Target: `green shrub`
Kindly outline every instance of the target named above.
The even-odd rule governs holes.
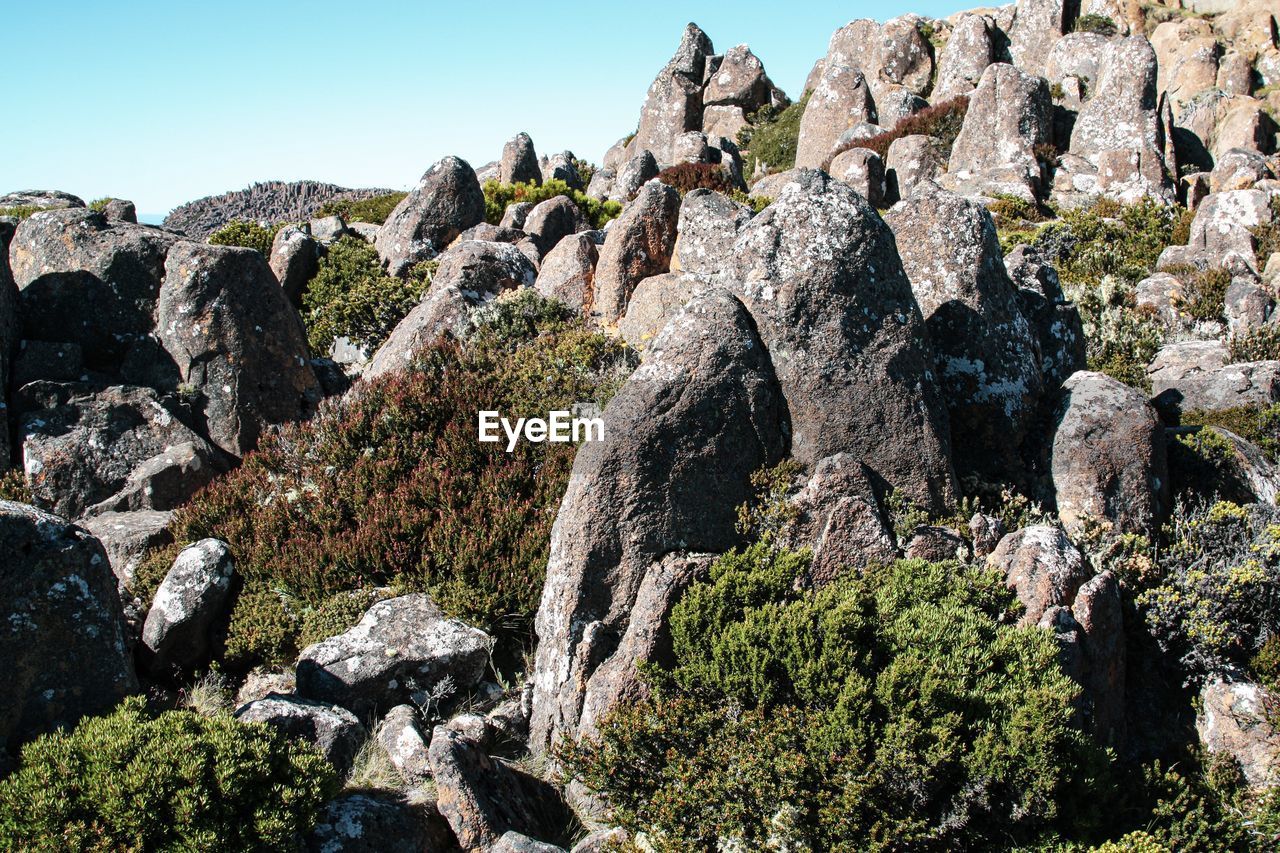
[[[24,473],[21,469],[13,468],[0,475],[0,500],[14,501],[29,504],[33,502],[33,495]]]
[[[233,669],[244,671],[258,665],[266,665],[291,660],[296,657],[298,649],[295,642],[299,627],[299,617],[289,601],[277,591],[256,584],[240,592],[233,607],[224,656],[226,663]]]
[[[93,200],[88,205],[88,209],[98,212],[103,212],[111,201],[114,200],[110,197],[105,197]]]
[[[107,716],[82,720],[73,731],[42,736],[23,747],[21,767],[0,784],[0,837],[7,849],[44,850],[205,850],[294,849],[313,823],[318,809],[338,788],[333,768],[311,745],[291,741],[265,724],[244,724],[225,714],[208,717],[189,711],[170,711],[153,718],[145,713],[143,699],[134,697]]]
[[[0,217],[10,217],[15,218],[20,221],[28,218],[35,213],[39,212],[44,209],[38,206],[30,205],[20,205],[8,207],[0,207]]]
[[[1198,270],[1183,282],[1180,294],[1175,299],[1175,304],[1178,309],[1197,321],[1220,321],[1224,319],[1226,293],[1231,283],[1232,277],[1230,272],[1224,268],[1215,267],[1204,270]]]
[[[529,183],[504,184],[491,180],[483,185],[486,209],[486,222],[495,225],[499,224],[508,206],[513,203],[526,202],[535,204],[559,196],[566,196],[580,209],[586,222],[594,229],[599,229],[622,213],[622,205],[615,201],[602,201],[591,197],[559,180],[544,181],[541,185]]]
[[[798,144],[800,123],[810,95],[807,91],[801,99],[780,111],[769,105],[764,106],[748,117],[749,124],[738,132],[738,143],[744,153],[743,167],[745,176],[755,175],[758,164],[763,164],[769,174],[781,172],[794,167]]]
[[[1087,364],[1089,369],[1099,371],[1131,386],[1147,390],[1150,384],[1145,370],[1163,342],[1163,327],[1153,315],[1137,310],[1133,286],[1123,279],[1109,275],[1094,285],[1064,281],[1064,292],[1075,304],[1080,314],[1085,335]]]
[[[373,351],[386,339],[394,328],[421,300],[430,286],[436,262],[432,261],[415,266],[405,278],[385,275],[376,248],[359,238],[344,236],[332,244],[320,260],[318,270],[303,296],[303,318],[312,352],[327,355],[336,337],[346,336],[354,343]]]
[[[351,590],[334,594],[314,608],[309,608],[303,616],[298,641],[299,649],[341,634],[357,624],[368,609],[383,596],[370,590]]]
[[[391,192],[362,199],[343,198],[330,200],[321,205],[316,214],[317,218],[338,215],[347,223],[360,222],[382,225],[400,202],[407,196],[407,192]]]
[[[683,163],[663,169],[657,176],[658,180],[678,190],[682,195],[696,189],[708,189],[727,195],[737,189],[720,164],[696,163]]]
[[[1003,849],[1049,837],[1058,827],[1091,825],[1089,786],[1107,771],[1104,755],[1073,725],[1072,702],[1079,689],[1058,669],[1056,645],[1048,633],[1009,625],[1014,599],[996,574],[957,565],[906,561],[845,576],[819,591],[795,591],[808,557],[757,546],[719,558],[708,582],[692,586],[671,614],[675,666],[653,674],[652,697],[621,707],[602,722],[599,739],[561,747],[568,773],[605,796],[622,826],[644,833],[658,850],[716,849],[717,843],[823,850]]]
[[[1126,206],[1107,199],[1100,199],[1090,207],[1061,212],[1059,221],[1048,224],[1038,232],[1034,246],[1057,263],[1060,276],[1064,282],[1094,285],[1107,275],[1115,276],[1133,284],[1150,275],[1155,270],[1161,251],[1173,243],[1174,232],[1181,219],[1182,210],[1145,199],[1135,204]]]
[[[823,165],[828,170],[833,159],[844,151],[857,147],[866,148],[875,152],[883,159],[887,158],[889,146],[896,140],[911,135],[923,135],[935,138],[943,151],[950,151],[962,127],[969,102],[968,96],[958,96],[926,108],[917,113],[902,118],[887,132],[868,139],[855,141],[838,147]]]
[[[1215,428],[1205,427],[1192,432],[1178,433],[1168,445],[1171,486],[1175,494],[1185,500],[1208,499],[1221,499],[1235,501],[1251,500],[1251,492],[1246,483],[1239,482],[1233,461],[1235,456],[1234,445]]]
[[[267,227],[256,222],[236,219],[230,222],[212,233],[207,240],[211,245],[227,245],[255,249],[265,257],[269,257],[276,233],[282,228],[283,224]]]
[[[1245,507],[1222,501],[1208,506],[1176,508],[1165,537],[1167,543],[1161,555],[1158,582],[1135,599],[1148,626],[1163,650],[1176,654],[1189,677],[1197,677],[1235,665],[1246,667],[1267,638],[1280,632],[1280,515],[1275,508],[1259,504]]]
[[[998,229],[1004,229],[1025,223],[1037,223],[1042,222],[1047,218],[1036,203],[1014,195],[1006,194],[995,194],[991,203],[987,205],[990,212]]]
[[[1229,431],[1259,446],[1272,461],[1280,461],[1280,405],[1240,407],[1216,411],[1195,410],[1181,413],[1180,424],[1187,426],[1218,427]]]
[[[1115,35],[1118,31],[1116,25],[1112,19],[1100,14],[1091,13],[1082,15],[1076,19],[1073,29],[1074,32],[1087,33],[1093,33],[1108,37]]]
[[[521,442],[508,454],[504,445],[476,442],[476,412],[483,409],[523,416],[571,407],[582,400],[603,403],[634,364],[620,344],[585,330],[564,308],[535,310],[526,300],[500,300],[485,312],[466,348],[443,342],[425,349],[407,369],[364,384],[360,393],[325,407],[308,423],[290,426],[269,437],[236,470],[214,482],[174,515],[174,546],[153,553],[138,571],[137,592],[148,597],[181,545],[212,535],[229,543],[247,590],[279,592],[304,624],[286,623],[289,642],[298,644],[309,608],[321,608],[337,592],[388,585],[431,592],[444,610],[499,635],[500,651],[518,658],[539,600],[551,525],[569,475],[574,450],[571,444]],[[269,643],[244,641],[244,649],[286,648],[273,638]],[[227,646],[241,643],[233,624]]]
[[[1252,231],[1255,241],[1255,253],[1260,270],[1264,268],[1271,255],[1280,251],[1280,200],[1272,198],[1270,202],[1271,219],[1255,227]]]
[[[1232,363],[1280,359],[1280,326],[1273,324],[1267,324],[1232,337],[1228,342],[1229,357]]]

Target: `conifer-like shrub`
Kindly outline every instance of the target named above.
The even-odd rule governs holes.
[[[737,143],[744,151],[744,174],[748,176],[754,175],[759,164],[763,164],[768,173],[782,172],[794,167],[798,146],[800,123],[811,93],[806,93],[801,99],[779,111],[770,105],[763,106],[749,117],[749,125],[739,131]]]
[[[268,227],[254,221],[236,219],[216,230],[208,238],[209,244],[241,247],[255,249],[265,257],[269,257],[274,239],[282,224]]]
[[[614,201],[603,201],[590,197],[560,180],[549,180],[540,184],[526,183],[504,184],[491,180],[483,185],[486,208],[486,222],[495,225],[500,223],[507,208],[511,203],[526,202],[534,204],[560,196],[568,197],[581,211],[586,222],[594,229],[599,229],[622,213],[622,205]]]
[[[72,731],[41,736],[23,747],[20,767],[0,784],[0,846],[13,850],[84,851],[147,850],[290,850],[310,830],[319,809],[338,787],[334,768],[309,744],[291,740],[263,723],[244,724],[225,714],[206,716],[185,709],[149,716],[140,697],[132,697],[110,715],[82,720]]]

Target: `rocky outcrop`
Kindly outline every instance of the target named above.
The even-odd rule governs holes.
[[[504,184],[527,183],[538,185],[542,183],[541,169],[532,139],[527,133],[521,132],[504,145],[500,163],[499,182]]]
[[[139,688],[125,643],[122,615],[114,578],[101,544],[85,531],[34,507],[0,500],[0,607],[4,628],[0,633],[0,660],[5,661],[6,683],[0,694],[0,746],[11,751],[36,734],[74,725],[82,716],[108,713],[122,699]]]
[[[197,662],[209,652],[209,627],[223,613],[235,568],[230,550],[226,543],[210,537],[188,546],[180,552],[156,592],[143,627],[142,643],[151,652],[151,669],[161,673],[171,666],[184,667]]]
[[[680,205],[671,270],[711,277],[727,267],[731,262],[734,244],[741,229],[752,217],[751,209],[721,194],[704,189],[697,189],[686,194]]]
[[[1211,679],[1201,690],[1201,709],[1197,717],[1196,726],[1201,742],[1209,752],[1228,755],[1238,763],[1248,785],[1254,789],[1264,789],[1280,785],[1280,732],[1276,728],[1271,708],[1278,698],[1258,684],[1229,674]]]
[[[360,200],[391,192],[384,189],[351,189],[315,181],[292,182],[270,181],[254,184],[246,189],[203,198],[174,208],[165,218],[163,227],[193,240],[204,241],[215,231],[234,220],[271,223],[310,221],[325,203],[345,199]]]
[[[599,232],[591,232],[562,239],[543,257],[534,286],[538,293],[544,297],[558,300],[583,317],[587,315],[594,299],[594,279],[599,256]]]
[[[531,261],[512,244],[473,240],[456,244],[442,255],[430,289],[424,298],[395,328],[376,353],[362,375],[367,380],[404,368],[421,348],[447,335],[459,340],[465,339],[471,332],[470,318],[474,310],[492,301],[504,292],[533,285],[538,274]]]
[[[703,283],[692,275],[680,273],[666,273],[644,279],[637,285],[628,304],[626,313],[618,323],[618,333],[629,345],[638,351],[647,349],[666,324],[689,300]]]
[[[236,710],[235,715],[240,721],[264,723],[281,731],[291,738],[297,738],[313,745],[341,773],[348,772],[357,753],[366,737],[365,728],[351,712],[343,708],[292,696],[272,693],[261,699],[249,702]]]
[[[660,165],[673,163],[671,147],[676,137],[684,132],[700,130],[703,110],[703,86],[707,60],[714,52],[711,39],[693,23],[686,26],[680,45],[675,54],[650,85],[641,113],[637,133],[630,147],[635,152],[646,150],[651,152]]]
[[[1036,409],[1043,388],[1038,344],[1021,312],[1015,289],[1004,267],[994,224],[984,206],[936,187],[931,191],[922,191],[896,206],[886,219],[894,233],[903,266],[933,342],[938,373],[949,414],[955,463],[960,475],[976,473],[991,481],[1017,481],[1022,477],[1019,449]]]
[[[1019,625],[1037,625],[1046,612],[1055,606],[1072,604],[1081,586],[1090,578],[1091,574],[1080,552],[1059,527],[1040,525],[1026,528],[1006,535],[987,559],[988,564],[1005,573],[1007,587],[1015,592],[1024,609]]]
[[[1280,361],[1227,364],[1227,348],[1218,341],[1188,341],[1163,346],[1147,370],[1153,393],[1159,405],[1185,411],[1218,411],[1247,406],[1267,406],[1280,400]]]
[[[1100,373],[1080,371],[1064,383],[1052,448],[1051,474],[1059,516],[1070,532],[1081,533],[1094,523],[1111,532],[1149,535],[1157,529],[1169,508],[1169,488],[1164,431],[1155,411],[1140,392]]]
[[[1032,74],[1041,74],[1051,48],[1069,30],[1080,4],[1065,0],[1018,0],[1009,34],[1009,52],[1016,66]]]
[[[266,427],[309,417],[323,394],[309,362],[306,337],[300,318],[276,282],[264,258],[254,250],[180,242],[170,250],[165,261],[165,278],[156,309],[156,335],[176,368],[179,381],[199,394],[199,411],[211,443],[237,458],[255,447]]]
[[[867,148],[853,148],[837,155],[831,162],[828,172],[834,177],[850,186],[867,200],[872,207],[878,208],[884,206],[887,191],[885,165],[880,156]]]
[[[925,187],[938,181],[946,170],[947,154],[944,146],[936,138],[921,134],[912,134],[895,139],[890,145],[885,159],[886,177],[886,201],[894,202],[910,197],[919,187]]]
[[[529,211],[523,226],[523,231],[530,237],[537,248],[540,256],[544,256],[553,250],[563,238],[581,231],[586,227],[581,211],[575,203],[565,196],[557,196],[538,204]]]
[[[1018,292],[1019,305],[1039,345],[1041,373],[1045,391],[1055,390],[1071,375],[1086,366],[1086,344],[1082,321],[1078,309],[1066,299],[1056,271],[1036,250],[1024,245],[1016,248],[1005,257],[1005,267]]]
[[[970,14],[964,16],[954,27],[946,44],[939,55],[937,65],[937,79],[931,94],[931,101],[938,103],[963,95],[968,95],[978,84],[986,68],[998,55],[997,47],[999,35],[992,19],[982,14]]]
[[[458,849],[451,830],[433,803],[411,802],[393,793],[374,790],[354,790],[344,792],[325,806],[305,842],[305,849],[311,853],[450,853]]]
[[[318,271],[321,246],[308,231],[296,226],[286,226],[276,233],[269,257],[269,265],[285,294],[293,305],[301,308],[303,295],[310,281]]]
[[[828,62],[810,97],[801,120],[795,164],[801,168],[820,168],[827,164],[842,133],[859,123],[873,121],[876,117],[875,106],[863,72],[855,67]]]
[[[596,266],[594,282],[595,289],[590,315],[595,322],[605,327],[613,327],[625,312],[627,304],[636,285],[643,279],[668,271],[676,239],[676,230],[681,201],[679,193],[673,188],[657,181],[651,181],[643,186],[636,198],[610,226]]]
[[[483,221],[485,214],[484,198],[479,182],[469,164],[456,157],[446,157],[431,167],[422,177],[415,188],[393,210],[379,231],[375,245],[390,275],[403,275],[416,263],[433,258],[442,251],[463,231]]]
[[[380,601],[368,610],[358,624],[344,633],[307,647],[299,658],[296,671],[298,691],[302,696],[336,704],[361,714],[402,704],[417,694],[432,696],[440,704],[464,694],[479,682],[489,659],[490,639],[484,633],[457,620],[446,618],[427,595],[420,593]]]
[[[427,739],[423,735],[418,718],[418,712],[412,705],[402,704],[391,708],[374,733],[394,767],[409,784],[416,786],[428,782],[431,778]]]
[[[546,581],[536,623],[539,640],[534,675],[531,748],[542,752],[561,736],[576,736],[591,679],[620,646],[629,623],[649,623],[654,614],[634,612],[645,577],[672,552],[719,552],[737,542],[734,509],[750,494],[750,472],[780,459],[783,449],[784,409],[765,351],[741,302],[720,289],[693,301],[675,316],[652,344],[642,365],[613,397],[603,413],[606,439],[581,445],[552,533]],[[710,504],[704,497],[712,490],[719,498]]]
[[[1127,657],[1120,586],[1112,572],[1106,571],[1093,577],[1081,586],[1072,605],[1072,615],[1079,627],[1086,703],[1086,726],[1098,742],[1111,747],[1119,746],[1125,734],[1124,704]]]

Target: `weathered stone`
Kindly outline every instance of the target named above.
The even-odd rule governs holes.
[[[20,224],[9,248],[12,273],[20,293],[20,314],[24,339],[69,342],[81,345],[86,363],[97,370],[115,371],[131,343],[151,332],[165,266],[165,256],[177,237],[157,229],[125,224],[109,224],[103,215],[80,207],[36,213]]]
[[[446,618],[426,594],[410,594],[378,602],[366,612],[358,624],[344,633],[312,645],[302,652],[296,669],[298,692],[303,696],[340,705],[363,715],[377,708],[390,708],[409,700],[416,693],[428,693],[442,703],[468,691],[480,681],[489,658],[490,640],[486,634],[457,620]]]
[[[542,175],[532,139],[527,133],[521,132],[504,145],[500,163],[499,182],[504,184],[525,183],[540,185],[542,181]]]
[[[667,165],[671,163],[671,144],[679,134],[700,129],[703,107],[703,81],[707,58],[714,53],[712,43],[705,33],[692,22],[686,26],[679,48],[673,57],[659,73],[649,88],[642,110],[636,135],[632,143],[632,151],[649,150],[660,164]]]
[[[1052,113],[1048,87],[1043,78],[1030,76],[1007,64],[997,63],[988,66],[970,100],[961,130],[953,146],[943,184],[954,191],[969,195],[1012,195],[1034,202],[1041,191],[1041,168],[1036,151],[1038,147],[1049,143],[1052,137]]]
[[[555,248],[563,238],[583,230],[585,225],[582,213],[576,204],[566,196],[557,196],[539,203],[529,212],[524,224],[523,229],[532,239],[540,254],[544,256]]]
[[[265,723],[289,736],[313,744],[340,773],[348,772],[356,755],[367,735],[365,728],[353,714],[344,708],[289,695],[273,694],[248,703],[236,709],[235,715],[240,721]]]
[[[703,131],[709,135],[728,137],[732,139],[737,137],[738,132],[749,125],[745,112],[742,107],[731,105],[714,105],[705,107],[703,117]]]
[[[415,786],[422,785],[431,779],[431,771],[428,753],[428,745],[420,727],[417,710],[411,705],[401,704],[390,709],[375,731],[378,741],[386,752],[391,762],[407,782]]]
[[[132,587],[137,568],[150,551],[170,544],[173,540],[169,526],[173,513],[153,510],[138,510],[127,512],[107,512],[84,519],[80,524],[98,539],[105,551],[112,571],[123,590]]]
[[[40,210],[49,210],[79,208],[85,208],[86,204],[81,198],[66,192],[54,190],[23,190],[0,195],[0,208],[23,207],[34,207]]]
[[[1079,551],[1061,529],[1053,526],[1038,525],[1005,535],[988,558],[987,563],[1005,573],[1007,587],[1014,591],[1024,608],[1019,625],[1036,625],[1050,608],[1060,605],[1068,606],[1075,600],[1077,592],[1091,575]]]
[[[626,161],[619,170],[612,189],[611,198],[625,204],[635,199],[643,186],[659,174],[659,165],[652,152],[643,149],[635,156]]]
[[[169,251],[158,305],[156,327],[159,340],[177,368],[179,380],[200,393],[201,414],[211,442],[234,457],[253,450],[266,427],[307,418],[323,395],[308,361],[306,336],[300,317],[276,283],[264,258],[254,250],[180,242]]]
[[[336,214],[313,219],[308,222],[307,231],[321,244],[330,245],[348,234],[347,222],[339,215]]]
[[[442,255],[430,289],[425,297],[395,328],[376,353],[363,374],[364,379],[371,379],[405,367],[421,348],[447,335],[460,340],[470,335],[470,318],[475,309],[494,300],[504,292],[533,285],[538,273],[527,257],[511,244],[482,241],[469,241],[456,244]]]
[[[1154,395],[1162,405],[1185,411],[1201,410],[1218,411],[1245,406],[1267,406],[1280,400],[1280,361],[1265,361],[1224,365],[1214,361],[1222,357],[1217,347],[1196,348],[1191,345],[1197,341],[1164,346],[1147,370]]]
[[[256,667],[248,673],[235,695],[235,706],[239,707],[264,698],[274,693],[284,695],[293,693],[295,689],[295,680],[291,670],[281,671],[271,671]]]
[[[978,474],[992,481],[1018,481],[1023,473],[1019,448],[1035,414],[1043,386],[1038,343],[1021,312],[1016,290],[1004,267],[993,219],[982,205],[952,193],[935,189],[931,193],[923,190],[896,206],[886,218],[895,235],[901,261],[927,326],[936,356],[936,367],[949,413],[955,462],[958,474]]]
[[[1086,347],[1082,321],[1076,306],[1068,302],[1061,288],[1056,270],[1041,257],[1038,252],[1026,246],[1018,246],[1004,258],[1006,270],[1017,288],[1020,308],[1039,344],[1041,374],[1045,390],[1055,390],[1072,374],[1086,366]]]
[[[1271,291],[1249,279],[1237,276],[1233,278],[1225,294],[1223,315],[1226,319],[1229,333],[1233,336],[1238,336],[1260,328],[1269,320],[1276,305]]]
[[[595,322],[606,327],[614,326],[625,312],[627,304],[636,285],[645,278],[668,271],[674,248],[681,198],[676,189],[656,181],[644,184],[636,198],[610,226],[597,263],[594,285],[595,292],[590,315]]]
[[[752,217],[751,209],[721,194],[704,189],[697,189],[686,194],[680,206],[674,252],[670,265],[672,270],[707,276],[714,275],[727,267],[731,261],[734,243],[741,229]]]
[[[108,502],[99,509],[172,509],[210,479],[213,451],[205,441],[181,422],[151,389],[126,386],[100,387],[84,384],[41,382],[26,384],[19,400],[23,464],[36,503],[65,517],[76,519],[99,503]],[[140,471],[149,460],[173,451],[181,445],[189,445],[201,462],[186,466],[189,476],[170,477],[158,470],[163,465],[151,465]],[[162,481],[155,495],[145,494],[147,483],[159,477]],[[119,497],[119,507],[109,499]],[[162,505],[155,507],[152,496]]]
[[[831,175],[852,187],[874,207],[878,208],[884,206],[886,191],[886,179],[884,162],[875,152],[865,148],[852,148],[837,155],[832,161],[828,170]]]
[[[981,14],[969,14],[956,24],[938,59],[938,75],[931,97],[936,104],[963,95],[968,95],[977,85],[985,69],[996,57],[997,34],[993,19]]]
[[[564,238],[543,258],[534,286],[540,295],[558,300],[585,318],[594,298],[594,282],[599,253],[596,231]]]
[[[535,205],[531,202],[513,202],[507,206],[498,227],[501,229],[522,230],[528,215]],[[465,239],[467,234],[487,223],[481,223],[461,234],[459,239]],[[486,239],[473,236],[469,239]]]
[[[930,525],[921,525],[914,529],[904,544],[904,556],[908,559],[938,562],[953,560],[967,561],[968,551],[967,543],[956,529]]]
[[[769,78],[760,59],[743,43],[731,48],[725,53],[716,70],[710,77],[703,96],[704,103],[708,109],[718,106],[735,106],[748,113],[770,104],[784,108],[788,103],[787,99]],[[703,131],[711,133],[704,125]]]
[[[741,294],[767,348],[790,411],[792,456],[808,467],[833,454],[847,451],[882,479],[925,507],[940,509],[950,501],[954,486],[945,403],[934,373],[934,356],[910,283],[902,268],[892,233],[865,200],[846,185],[820,172],[799,169],[771,205],[745,225],[734,247],[735,265],[724,273],[726,285]]]
[[[1173,110],[1179,114],[1196,95],[1215,86],[1218,68],[1218,45],[1210,24],[1202,19],[1187,17],[1161,23],[1152,31],[1151,42],[1158,58],[1158,88],[1169,95]]]
[[[180,552],[156,592],[143,627],[142,642],[152,654],[151,668],[159,673],[172,666],[183,667],[196,663],[209,652],[209,627],[223,613],[235,568],[230,550],[226,543],[210,538],[189,545]]]
[[[1259,270],[1259,260],[1255,255],[1256,239],[1254,232],[1258,227],[1271,221],[1273,215],[1270,208],[1268,194],[1259,189],[1247,189],[1210,194],[1201,202],[1192,221],[1186,253],[1192,256],[1204,257],[1211,266],[1229,266],[1229,258],[1234,255],[1255,272]],[[1161,264],[1173,261],[1172,253],[1167,260],[1164,253],[1169,253],[1176,247],[1168,247],[1161,256]]]
[[[855,124],[874,120],[876,116],[874,103],[863,72],[854,67],[829,63],[807,103],[801,119],[795,164],[799,168],[820,168],[826,165],[841,134]]]
[[[1201,691],[1201,710],[1197,715],[1196,726],[1201,742],[1209,752],[1226,754],[1238,763],[1248,785],[1255,789],[1270,788],[1280,784],[1280,732],[1276,728],[1270,708],[1278,699],[1260,685],[1231,674],[1213,677]]]
[[[539,640],[534,675],[531,747],[541,753],[562,736],[576,737],[588,682],[619,645],[630,623],[650,624],[656,614],[635,612],[641,587],[664,555],[674,552],[722,552],[738,541],[734,508],[749,496],[751,472],[782,457],[784,408],[763,347],[741,302],[719,289],[694,300],[672,319],[648,350],[645,361],[614,396],[604,411],[604,440],[582,444],[552,532],[547,577],[536,623]],[[715,492],[718,500],[708,503],[705,495]]]
[[[695,276],[679,273],[666,273],[640,280],[628,303],[626,313],[618,324],[618,332],[628,345],[640,351],[645,350],[666,324],[689,300],[699,288],[700,282]]]
[[[916,134],[904,136],[894,140],[889,147],[886,159],[886,201],[894,202],[910,197],[918,187],[936,181],[946,169],[947,153],[934,137]]]
[[[995,550],[1006,531],[1003,521],[998,517],[977,513],[971,517],[968,526],[975,559],[985,559]]]
[[[393,793],[373,790],[345,791],[325,806],[305,842],[305,849],[311,853],[445,853],[457,850],[457,843],[434,803],[407,801]]]
[[[1265,156],[1254,150],[1236,148],[1228,151],[1218,158],[1212,171],[1209,176],[1209,189],[1211,193],[1219,193],[1228,191],[1249,189],[1257,182],[1275,177],[1271,164]]]
[[[128,200],[112,198],[107,202],[102,211],[108,222],[116,222],[130,224],[138,224],[136,209],[134,203]]]
[[[296,226],[285,226],[275,235],[270,254],[269,265],[285,294],[295,306],[301,306],[303,295],[311,279],[316,275],[319,266],[320,246],[310,233]]]
[[[0,500],[0,610],[5,628],[0,634],[0,659],[5,661],[5,689],[0,692],[0,747],[9,752],[36,734],[74,725],[82,716],[105,714],[139,688],[125,642],[122,616],[114,578],[101,544],[85,531],[34,507]]]
[[[620,845],[624,845],[630,841],[630,837],[624,829],[616,828],[602,829],[591,832],[573,847],[571,853],[606,853]]]
[[[489,757],[462,736],[438,725],[432,736],[429,754],[438,793],[437,806],[449,824],[464,851],[490,850],[505,833],[512,831],[537,839],[557,840],[565,834],[571,815],[556,788],[498,759]]]
[[[1056,42],[1048,55],[1044,75],[1050,85],[1056,84],[1064,90],[1064,101],[1067,106],[1078,110],[1082,101],[1087,99],[1100,80],[1102,71],[1110,51],[1110,39],[1095,33],[1073,32],[1065,35]],[[1072,97],[1072,79],[1084,90],[1078,97]]]
[[[417,262],[430,259],[442,251],[464,230],[484,220],[485,206],[483,193],[474,172],[466,162],[456,157],[445,157],[426,172],[417,185],[391,213],[380,230],[375,244],[390,274],[402,275]]]
[[[1083,685],[1088,702],[1087,725],[1097,741],[1108,746],[1119,746],[1124,734],[1126,650],[1120,587],[1112,572],[1104,571],[1081,585],[1072,602],[1072,613],[1080,628],[1085,677]]]
[[[1008,49],[1014,64],[1029,74],[1041,74],[1051,48],[1068,30],[1071,14],[1066,0],[1017,0],[1015,16],[1009,33],[1010,43]]]
[[[1100,373],[1080,371],[1065,381],[1057,416],[1057,427],[1053,437],[1051,471],[1059,516],[1070,532],[1081,533],[1091,524],[1099,524],[1117,533],[1153,534],[1169,509],[1169,487],[1164,433],[1158,417],[1142,393]]]
[[[583,190],[584,185],[572,152],[564,151],[545,157],[540,163],[543,182],[556,181],[562,181],[572,189]]]

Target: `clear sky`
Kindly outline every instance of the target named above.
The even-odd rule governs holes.
[[[141,214],[156,217],[182,202],[272,179],[316,179],[348,186],[408,187],[435,159],[457,153],[476,166],[498,157],[503,143],[521,129],[531,134],[539,153],[568,149],[595,162],[616,138],[634,130],[647,85],[674,51],[685,23],[694,20],[710,35],[718,51],[746,41],[761,58],[775,83],[794,95],[835,28],[858,17],[885,19],[907,11],[941,17],[981,3],[962,0],[884,0],[880,2],[673,2],[650,0],[572,4],[552,2],[388,2],[384,0],[258,0],[106,2],[99,0],[6,0],[0,15],[0,47],[8,83],[0,97],[5,132],[0,147],[0,190],[63,189],[89,199],[109,195],[133,199]]]

